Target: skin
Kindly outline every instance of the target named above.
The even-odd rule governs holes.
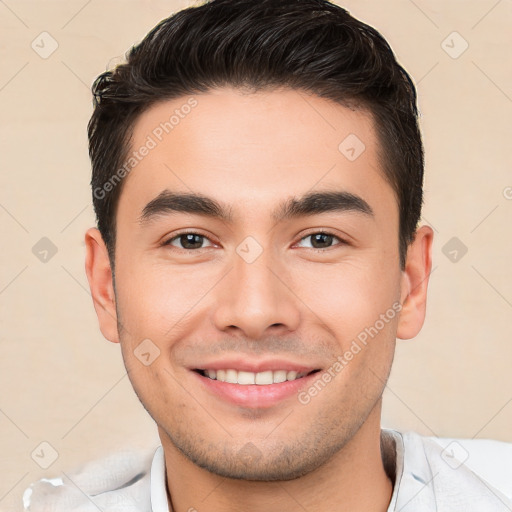
[[[106,249],[98,229],[92,228],[86,232],[86,270],[101,330],[106,339],[120,344],[128,375],[141,402],[156,422],[165,454],[168,491],[174,512],[285,511],[301,509],[319,511],[386,511],[394,486],[384,470],[380,444],[381,397],[392,363],[396,338],[410,339],[420,331],[424,321],[433,232],[427,225],[419,228],[408,251],[405,270],[399,269],[398,206],[393,190],[385,179],[378,156],[379,149],[371,116],[304,92],[283,89],[249,94],[226,87],[195,96],[198,104],[125,178],[116,217],[115,287]],[[306,405],[293,395],[270,407],[235,405],[206,390],[190,367],[205,361],[243,354],[250,361],[281,358],[325,371],[350,348],[352,341],[397,302],[402,310]],[[363,198],[373,210],[373,217],[356,211],[335,211],[275,221],[271,213],[291,196],[339,189]],[[143,208],[163,191],[201,193],[231,208],[232,220],[228,221],[197,214],[168,212],[141,224]],[[152,130],[184,104],[188,97],[159,103],[141,115],[133,129],[132,149],[141,147]],[[349,161],[337,148],[348,134],[356,134],[367,148],[355,161]],[[256,239],[263,252],[250,264],[235,251],[248,235]],[[133,353],[144,338],[160,349],[160,355],[147,367]],[[183,228],[200,234],[199,249],[189,249],[177,235]],[[312,233],[329,232],[335,237],[315,251]]]

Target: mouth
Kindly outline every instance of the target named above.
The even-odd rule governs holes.
[[[199,390],[216,399],[237,406],[250,409],[269,409],[277,405],[282,405],[287,402],[291,405],[293,400],[303,388],[311,385],[318,378],[317,373],[322,371],[319,362],[309,364],[285,358],[278,358],[262,360],[252,359],[245,357],[227,357],[222,360],[196,362],[197,367],[189,367],[190,372],[194,378]]]
[[[298,372],[294,370],[286,370],[282,369],[272,370],[268,370],[256,373],[247,371],[232,369],[195,369],[194,371],[204,377],[221,382],[246,386],[247,385],[255,385],[262,386],[283,383],[289,381],[295,381],[306,377],[320,371],[320,369],[316,369],[309,371]]]

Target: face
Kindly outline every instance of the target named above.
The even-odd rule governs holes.
[[[174,448],[197,465],[222,476],[255,480],[292,479],[316,469],[351,441],[367,422],[379,423],[380,399],[390,369],[397,335],[419,330],[422,320],[403,318],[412,277],[399,269],[398,208],[394,192],[385,179],[378,157],[378,145],[371,116],[302,92],[287,90],[246,94],[227,88],[161,103],[146,111],[135,124],[131,150],[150,147],[125,180],[118,205],[115,262],[115,307],[109,315],[99,315],[103,333],[112,341],[119,342],[131,382],[143,405],[158,425],[162,443]],[[176,113],[173,125],[164,125]]]

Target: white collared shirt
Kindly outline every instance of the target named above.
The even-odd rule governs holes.
[[[497,441],[437,438],[421,436],[413,432],[400,433],[394,430],[382,429],[385,446],[395,446],[385,455],[387,464],[394,465],[395,483],[388,512],[512,512],[512,444]],[[23,498],[25,511],[36,512],[97,512],[98,508],[104,512],[170,512],[167,498],[165,460],[162,445],[153,450],[145,452],[123,452],[89,463],[73,472],[65,472],[66,476],[39,480],[25,490]]]

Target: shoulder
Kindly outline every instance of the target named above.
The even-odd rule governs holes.
[[[434,442],[442,448],[441,457],[452,470],[456,470],[459,466],[464,465],[477,475],[512,499],[512,443],[487,439],[445,438],[427,437],[429,441]]]
[[[419,481],[429,488],[437,505],[468,506],[467,510],[488,510],[492,504],[493,510],[512,510],[512,443],[483,439],[446,438],[422,436],[414,432],[399,433],[402,440],[403,460],[403,469],[402,480],[406,482]]]
[[[64,470],[59,475],[41,479],[31,484],[23,493],[23,502],[24,510],[32,512],[61,512],[69,510],[84,512],[101,510],[105,512],[113,511],[134,512],[150,512],[151,508],[150,500],[151,484],[151,467],[156,448],[140,451],[120,451],[107,456],[84,464],[68,471]]]

